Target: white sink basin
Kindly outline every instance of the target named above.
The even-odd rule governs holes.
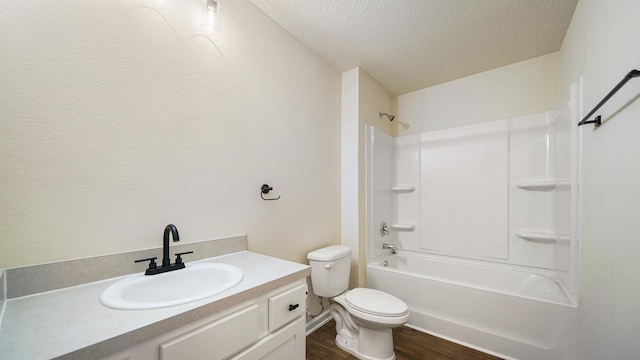
[[[111,285],[103,291],[100,300],[104,305],[117,309],[151,309],[178,305],[202,299],[224,291],[231,288],[240,282],[243,276],[242,271],[238,268],[232,265],[217,263],[200,263],[196,264],[186,264],[186,268],[155,275],[136,274],[125,278]]]

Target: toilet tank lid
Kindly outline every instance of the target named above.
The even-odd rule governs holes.
[[[339,259],[351,255],[351,250],[349,247],[340,245],[332,245],[310,252],[307,256],[307,260],[324,261],[330,261]]]

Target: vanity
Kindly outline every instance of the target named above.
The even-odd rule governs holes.
[[[81,274],[77,284],[50,290],[41,286],[51,286],[53,280],[41,281],[40,292],[34,292],[40,287],[31,283],[21,287],[20,282],[40,276],[50,276],[66,266],[59,264],[44,264],[39,269],[25,268],[6,270],[2,278],[6,293],[0,325],[0,353],[3,359],[100,359],[117,360],[228,359],[303,360],[305,356],[306,279],[310,272],[309,266],[246,251],[246,235],[225,242],[222,251],[215,240],[204,244],[185,244],[180,246],[196,247],[195,254],[208,257],[186,262],[197,264],[229,264],[242,270],[242,280],[231,288],[206,298],[180,305],[149,309],[115,309],[100,303],[100,295],[108,288],[122,279],[124,275],[84,282],[86,274]],[[110,255],[126,258],[86,259],[95,265],[96,261],[132,263],[131,259],[147,256],[147,253],[134,252],[129,254]],[[61,271],[61,282],[69,281],[69,275]],[[137,272],[145,270],[136,264]]]
[[[299,280],[233,307],[187,325],[105,358],[109,360],[142,359],[178,360],[189,359],[203,359],[220,360],[224,359],[245,360],[252,359],[275,360],[301,360],[305,358],[305,321],[303,305],[306,299],[306,282]]]

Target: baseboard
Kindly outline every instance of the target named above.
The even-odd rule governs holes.
[[[310,335],[312,333],[324,325],[331,320],[331,317],[330,312],[328,309],[323,312],[306,323],[306,336]]]

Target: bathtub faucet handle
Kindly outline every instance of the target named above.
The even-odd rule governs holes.
[[[384,243],[383,242],[382,247],[385,251],[386,249],[391,250],[392,255],[393,254],[396,254],[396,246],[394,244],[388,243]]]
[[[380,225],[380,235],[383,236],[389,236],[389,229],[387,223],[384,221],[382,221]]]

